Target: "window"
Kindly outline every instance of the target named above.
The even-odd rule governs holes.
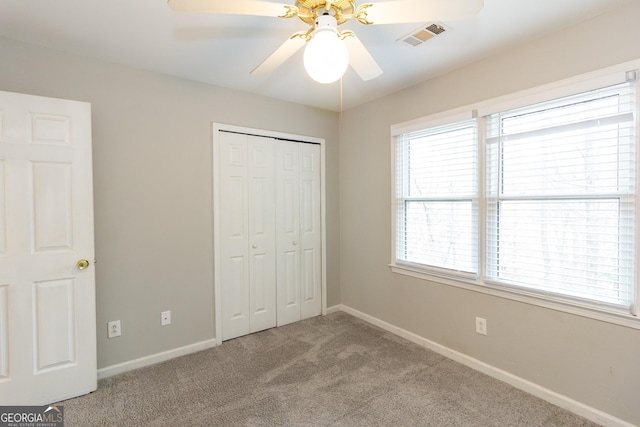
[[[487,118],[487,194],[488,198],[487,277],[520,286],[622,306],[630,306],[632,297],[634,253],[635,167],[633,99],[629,83],[535,105],[493,114]]]
[[[459,120],[397,132],[395,159],[395,243],[392,267],[459,280],[472,285],[543,297],[620,312],[633,310],[636,293],[636,206],[637,110],[635,82],[629,81],[513,108],[486,108],[489,112],[476,119]]]
[[[396,158],[398,175],[397,183],[398,207],[397,217],[403,220],[397,221],[397,258],[406,264],[428,267],[434,272],[438,269],[470,273],[477,273],[477,159],[477,136],[475,119],[406,134],[398,138]]]

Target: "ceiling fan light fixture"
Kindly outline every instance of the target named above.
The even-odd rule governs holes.
[[[337,28],[336,18],[330,15],[327,14],[317,17],[316,28],[310,41],[308,42],[304,52],[303,60],[305,68],[309,76],[314,80],[320,83],[326,84],[336,82],[345,72],[349,63],[349,57],[347,47],[339,35]]]

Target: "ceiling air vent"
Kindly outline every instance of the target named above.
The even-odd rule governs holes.
[[[429,40],[448,31],[448,28],[438,23],[432,23],[417,29],[408,34],[398,40],[406,43],[412,46],[416,47]]]

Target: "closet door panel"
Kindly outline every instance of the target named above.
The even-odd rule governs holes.
[[[228,133],[221,133],[220,138],[220,195],[224,203],[224,208],[220,213],[220,267],[222,310],[222,327],[223,341],[250,333],[250,306],[248,236],[247,181],[247,149],[246,136]]]
[[[276,263],[277,273],[277,322],[279,326],[300,320],[300,268],[299,245],[299,154],[297,143],[285,141],[276,141],[276,165],[275,169],[276,187],[276,236],[277,259]]]
[[[250,271],[250,332],[256,332],[276,326],[277,313],[276,298],[275,221],[274,191],[274,151],[273,140],[264,137],[248,136],[249,167],[248,169],[249,195],[248,203]]]
[[[315,144],[299,144],[299,150],[300,226],[300,241],[301,261],[300,265],[301,271],[300,279],[301,303],[301,319],[320,315],[322,307],[321,290],[321,246],[322,242],[321,227],[321,201],[320,146]]]

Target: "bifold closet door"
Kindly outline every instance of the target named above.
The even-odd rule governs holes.
[[[320,147],[316,144],[277,141],[275,158],[276,202],[277,296],[277,322],[279,326],[321,314],[321,258],[320,153]]]
[[[276,308],[275,212],[274,197],[274,142],[269,138],[232,133],[220,132],[220,186],[222,205],[220,212],[221,236],[220,255],[222,311],[222,339],[226,340],[276,326],[277,315]]]

